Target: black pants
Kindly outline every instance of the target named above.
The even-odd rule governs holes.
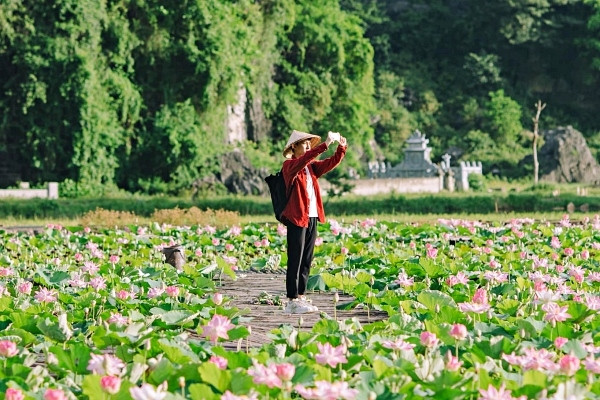
[[[286,278],[286,285],[287,297],[292,299],[304,294],[306,290],[309,273],[314,253],[314,247],[317,234],[317,226],[318,218],[311,217],[307,228],[299,227],[290,223],[287,227],[287,254],[288,256]]]

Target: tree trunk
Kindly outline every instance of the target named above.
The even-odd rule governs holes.
[[[539,165],[537,153],[537,144],[539,137],[539,120],[541,112],[546,106],[546,103],[542,104],[540,99],[536,104],[536,115],[533,119],[534,126],[533,133],[533,157],[534,179],[534,185],[538,185],[539,175]]]

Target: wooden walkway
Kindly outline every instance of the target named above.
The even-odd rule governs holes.
[[[278,296],[284,302],[286,301],[285,284],[285,274],[247,272],[249,273],[240,272],[237,280],[231,280],[223,281],[218,291],[231,300],[229,304],[240,309],[244,317],[251,319],[247,324],[252,329],[248,339],[248,345],[253,348],[271,342],[267,334],[284,323],[297,327],[300,315],[284,313],[284,306],[280,305],[254,304],[263,291],[274,297]],[[312,304],[318,307],[320,312],[301,314],[303,321],[302,326],[304,330],[310,330],[321,317],[322,312],[334,318],[334,294],[330,292],[308,292],[307,296],[312,300]],[[356,317],[362,325],[387,318],[387,313],[371,311],[369,317],[366,309],[358,308],[353,310],[337,310],[337,316],[338,321]],[[351,296],[340,294],[340,303],[345,303],[352,300]],[[238,343],[229,342],[224,346],[231,349],[237,349]],[[243,339],[243,347],[246,347],[246,339]]]

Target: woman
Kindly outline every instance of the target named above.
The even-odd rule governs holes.
[[[287,256],[286,289],[288,301],[284,312],[297,314],[318,311],[317,307],[310,304],[305,295],[309,273],[313,257],[315,240],[317,236],[317,222],[325,222],[324,211],[317,179],[340,164],[345,155],[347,147],[346,139],[336,132],[329,132],[325,142],[320,143],[320,136],[294,130],[291,135],[282,154],[288,159],[283,164],[282,171],[289,197],[288,202],[282,214],[282,218],[287,224]],[[339,143],[336,151],[333,156],[323,160],[314,159],[327,150],[331,144],[337,141]]]

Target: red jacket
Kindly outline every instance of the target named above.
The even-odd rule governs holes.
[[[316,197],[319,222],[325,222],[325,218],[318,180],[317,179],[337,166],[341,162],[345,155],[346,151],[346,147],[339,145],[334,155],[324,160],[315,160],[316,157],[328,149],[328,145],[324,142],[309,150],[305,154],[298,158],[294,158],[284,161],[282,171],[287,190],[290,192],[287,205],[282,213],[283,218],[297,226],[304,227],[308,227],[308,216],[309,202],[307,188],[307,180],[304,171],[304,167],[308,165],[314,188]]]

